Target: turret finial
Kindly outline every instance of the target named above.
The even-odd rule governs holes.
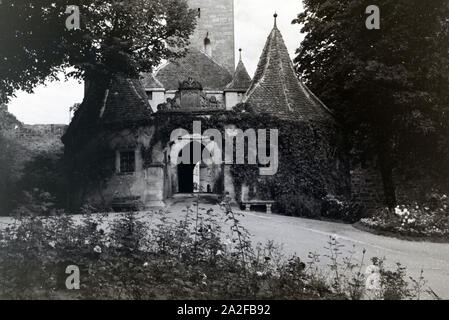
[[[239,56],[240,54],[239,58],[241,62],[242,59],[242,50],[243,49],[239,48]]]
[[[276,11],[274,14],[274,26],[277,27],[277,19],[278,15]]]

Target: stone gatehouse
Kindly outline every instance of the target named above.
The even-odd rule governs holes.
[[[234,70],[234,23],[233,0],[189,0],[190,6],[198,11],[198,23],[187,55],[177,61],[170,61],[159,68],[152,74],[143,74],[140,79],[131,79],[118,75],[109,81],[89,83],[86,87],[84,100],[76,112],[63,139],[71,184],[68,197],[69,207],[78,208],[84,204],[118,208],[132,206],[140,208],[163,207],[167,199],[178,193],[202,192],[220,194],[226,192],[235,198],[239,192],[235,187],[229,164],[209,165],[202,162],[174,165],[171,159],[173,143],[169,142],[169,133],[162,132],[161,124],[175,116],[192,115],[206,119],[212,115],[225,115],[242,103],[250,105],[253,113],[302,122],[335,123],[332,113],[297,77],[275,17],[274,26],[268,37],[253,79],[249,76],[240,53],[237,66]],[[183,137],[187,148],[203,150],[207,136],[188,135]],[[179,156],[186,151],[180,149]]]

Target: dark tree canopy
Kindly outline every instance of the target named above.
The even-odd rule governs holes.
[[[395,205],[394,183],[391,170],[399,163],[432,164],[434,169],[448,168],[449,160],[449,6],[448,0],[380,0],[375,3],[380,9],[380,30],[368,30],[365,23],[369,15],[364,12],[373,1],[357,0],[304,0],[305,10],[292,22],[304,24],[302,31],[307,34],[297,53],[295,64],[298,73],[329,107],[333,109],[347,128],[356,149],[368,155],[378,157],[388,204]]]
[[[123,0],[119,1],[95,0],[3,0],[0,9],[0,85],[1,99],[5,101],[17,90],[25,90],[31,93],[35,86],[49,80],[55,80],[60,72],[79,78],[98,76],[106,77],[118,73],[136,77],[141,72],[149,72],[163,60],[184,54],[189,37],[195,27],[195,13],[189,9],[186,0]],[[66,19],[71,15],[65,11],[68,5],[75,5],[79,7],[80,17],[80,30],[70,30],[66,29]],[[70,66],[72,71],[68,74],[66,71]]]

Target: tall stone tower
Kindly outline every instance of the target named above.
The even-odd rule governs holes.
[[[191,46],[199,50],[204,52],[217,62],[227,69],[233,75],[235,68],[235,55],[234,32],[234,0],[188,0],[189,6],[197,12],[197,27],[191,38]]]

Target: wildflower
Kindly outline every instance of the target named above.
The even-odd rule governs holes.
[[[223,251],[219,250],[216,252],[217,257],[218,256],[223,256]]]
[[[367,277],[366,284],[366,289],[369,290],[379,290],[380,288],[381,278],[380,273],[372,273],[371,275]]]
[[[144,267],[148,267],[149,265],[148,261],[147,263],[146,261],[143,265]]]
[[[259,271],[256,272],[257,276],[262,277],[264,275],[263,272]]]
[[[56,242],[54,241],[50,241],[49,243],[49,247],[50,246],[53,248],[55,248],[56,244]]]
[[[404,215],[404,214],[403,210],[398,207],[396,207],[395,210],[395,214],[400,216]]]
[[[95,245],[94,252],[99,253],[103,252],[102,251],[101,247],[97,245],[96,247]]]
[[[380,273],[380,269],[379,267],[374,265],[371,265],[366,268],[365,273],[367,275],[375,274],[376,273]]]

